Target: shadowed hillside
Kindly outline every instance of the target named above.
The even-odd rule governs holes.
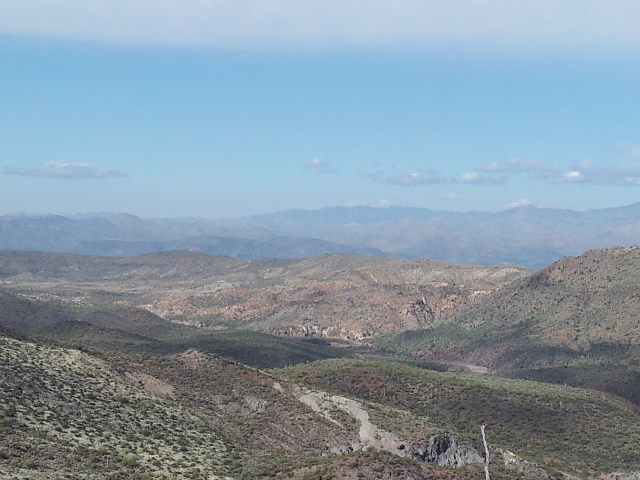
[[[59,322],[69,320],[74,318],[73,312],[64,306],[56,302],[43,302],[10,294],[0,290],[0,324],[11,329],[21,331],[33,331],[50,326]]]
[[[516,281],[482,302],[421,330],[406,332],[382,343],[388,348],[428,358],[481,366],[507,375],[601,389],[622,395],[636,403],[640,403],[640,260],[640,247],[594,250],[577,257],[568,257],[528,277]]]

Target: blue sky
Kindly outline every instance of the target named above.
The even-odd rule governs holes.
[[[6,0],[0,2],[8,13],[0,21],[0,212],[72,213],[94,211],[125,211],[145,217],[234,217],[295,208],[312,209],[336,205],[405,205],[450,210],[501,210],[522,204],[575,209],[602,208],[640,201],[640,37],[632,26],[640,11],[632,1],[612,0],[608,3],[592,1],[521,2],[532,8],[513,12],[501,1],[458,0],[447,11],[423,10],[421,6],[438,2],[309,2],[316,10],[302,11],[299,2],[238,0],[235,10],[225,1],[144,2],[112,2],[113,10],[100,11],[106,3],[68,0],[45,3],[28,0],[22,10]],[[469,16],[483,5],[495,6],[493,16]],[[601,11],[609,3],[619,10]]]

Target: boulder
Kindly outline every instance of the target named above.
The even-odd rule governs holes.
[[[484,458],[480,455],[476,449],[465,445],[460,445],[455,438],[448,435],[433,436],[431,437],[419,447],[413,447],[413,456],[427,463],[433,463],[440,466],[446,466],[456,468],[475,463],[484,463]]]

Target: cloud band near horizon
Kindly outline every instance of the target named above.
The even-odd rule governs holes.
[[[545,48],[555,50],[565,48],[602,49],[635,53],[640,45],[640,30],[636,27],[640,14],[640,2],[634,0],[456,0],[444,2],[440,0],[306,0],[151,0],[43,0],[0,0],[0,35],[29,36],[136,46],[160,45],[209,47],[226,49],[305,48],[330,48],[380,46],[430,47],[452,46],[487,46],[504,50]]]
[[[127,178],[129,175],[114,168],[91,165],[87,163],[72,163],[46,162],[45,164],[30,168],[26,168],[6,166],[2,167],[2,174],[26,177],[43,177],[69,179],[95,179],[118,178]]]
[[[514,158],[485,165],[479,165],[471,172],[462,173],[457,179],[445,176],[433,170],[422,170],[389,175],[382,171],[371,172],[366,176],[379,183],[390,185],[409,186],[444,184],[502,185],[508,183],[509,179],[516,175],[524,175],[530,178],[557,184],[570,183],[580,183],[596,185],[623,186],[640,186],[640,163],[609,166],[602,166],[590,161],[584,161],[571,165],[567,171],[558,168],[543,160],[532,160]]]

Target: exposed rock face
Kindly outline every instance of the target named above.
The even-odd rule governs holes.
[[[414,450],[414,456],[426,462],[435,464],[441,466],[446,466],[455,468],[474,463],[484,463],[484,458],[474,448],[459,444],[455,438],[446,435],[440,436],[433,436],[421,446]]]
[[[300,401],[310,407],[314,411],[332,423],[342,427],[340,423],[331,416],[332,410],[337,409],[341,410],[353,417],[359,425],[358,439],[353,441],[348,445],[338,445],[331,449],[331,453],[346,454],[359,450],[365,450],[372,448],[379,450],[384,450],[401,457],[410,456],[428,463],[456,468],[475,463],[483,463],[484,459],[474,448],[459,444],[456,439],[448,435],[436,435],[432,436],[420,446],[411,446],[393,433],[382,429],[372,423],[363,403],[337,395],[332,395],[322,391],[314,391],[304,388],[296,387],[292,392]],[[277,390],[282,391],[282,386],[277,382],[273,385]]]
[[[372,447],[378,450],[385,450],[402,457],[406,455],[404,444],[396,435],[380,428],[370,421],[369,414],[362,403],[339,395],[331,395],[323,391],[318,392],[305,389],[297,388],[294,392],[298,400],[310,407],[314,411],[329,421],[341,427],[340,423],[331,416],[331,410],[336,409],[341,410],[355,419],[359,425],[358,440],[352,441],[350,445],[342,445],[332,448],[332,453],[344,454],[359,450],[365,450]]]

